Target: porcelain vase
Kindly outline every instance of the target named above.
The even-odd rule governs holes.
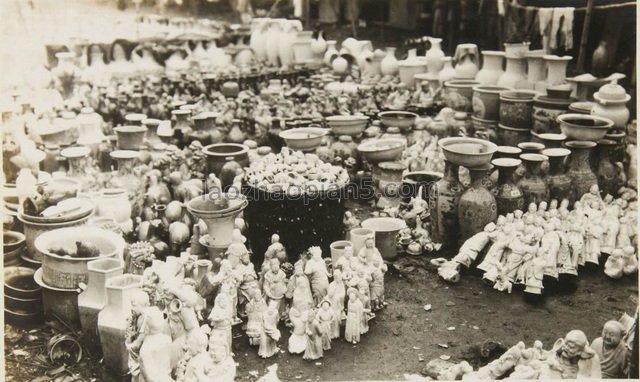
[[[542,151],[542,154],[548,157],[549,163],[549,170],[547,175],[547,179],[549,190],[549,198],[559,200],[567,199],[568,200],[574,200],[573,192],[571,184],[572,182],[571,178],[567,173],[565,165],[566,158],[571,154],[570,150],[563,148],[549,148]]]
[[[395,56],[395,52],[396,48],[392,47],[386,47],[386,53],[387,51],[385,58],[381,62],[380,69],[381,67],[381,73],[386,76],[390,76],[394,75],[398,73],[399,67],[398,61]]]
[[[525,172],[523,176],[517,184],[523,193],[525,206],[527,206],[531,203],[539,204],[542,201],[549,201],[549,192],[546,178],[543,176],[541,168],[542,164],[548,159],[546,156],[539,154],[526,153],[519,155],[525,167]]]
[[[425,58],[427,62],[428,72],[433,74],[437,74],[443,69],[444,65],[442,59],[446,56],[441,48],[442,39],[440,38],[431,37],[427,40],[429,40],[431,46],[429,50],[425,53]]]
[[[517,83],[525,79],[526,79],[526,62],[523,57],[519,57],[506,55],[506,68],[505,72],[501,75],[497,83],[498,86],[502,86],[506,87],[515,88]]]
[[[500,51],[482,51],[483,63],[482,69],[477,73],[475,79],[483,85],[496,85],[499,79],[504,72],[503,68],[504,52]]]
[[[493,159],[492,163],[498,170],[498,180],[495,198],[496,196],[497,209],[498,215],[506,216],[509,213],[511,213],[516,210],[524,211],[524,197],[523,193],[514,181],[514,173],[521,163],[521,159],[505,158]]]
[[[590,160],[591,152],[596,146],[596,142],[584,141],[570,141],[565,143],[566,147],[572,151],[568,161],[568,170],[567,172],[572,181],[572,188],[574,192],[574,200],[571,200],[572,204],[576,200],[578,200],[585,194],[589,192],[591,187],[598,184],[598,179],[590,165]]]
[[[435,242],[444,244],[442,246],[451,246],[456,244],[459,235],[458,214],[458,203],[460,196],[465,189],[459,180],[459,166],[445,160],[444,176],[430,188],[429,203],[431,223],[431,235]]]
[[[472,168],[468,168],[471,180],[470,185],[460,196],[457,209],[458,222],[460,226],[460,242],[464,242],[477,233],[483,230],[488,223],[495,222],[497,218],[497,206],[496,199],[492,192],[488,188],[490,183],[489,176],[492,166],[488,164],[486,167]]]

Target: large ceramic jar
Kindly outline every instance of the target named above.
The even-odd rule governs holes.
[[[144,141],[151,147],[161,142],[160,138],[158,137],[157,132],[159,126],[162,121],[158,119],[148,118],[142,121],[142,126],[146,127],[146,135]]]
[[[456,47],[455,56],[456,63],[455,70],[455,79],[469,79],[474,80],[479,70],[479,55],[477,45],[472,43],[463,43],[465,44],[460,44]]]
[[[431,236],[435,242],[441,243],[448,247],[456,244],[459,232],[458,217],[458,204],[460,196],[465,189],[459,180],[459,166],[445,160],[444,176],[430,188],[429,202],[431,225]]]
[[[232,184],[233,178],[232,169],[239,170],[249,166],[249,158],[248,154],[249,148],[241,144],[229,143],[220,143],[207,146],[202,149],[207,158],[207,169],[209,173],[213,173],[221,179],[223,188]],[[225,170],[225,176],[223,176],[223,170]]]
[[[533,101],[533,112],[532,116],[533,120],[533,133],[540,134],[553,133],[555,134],[560,133],[560,128],[557,121],[558,116],[567,112],[570,104],[575,100],[573,99],[558,99],[542,95],[537,95]]]
[[[529,141],[531,134],[531,130],[527,128],[528,129],[521,129],[509,127],[502,124],[498,124],[498,144],[506,146],[517,146],[519,142]]]
[[[533,100],[538,93],[533,91],[521,90],[517,90],[515,91],[505,91],[500,94],[500,100],[499,117],[501,125],[519,129],[532,129],[532,122]]]
[[[386,76],[390,76],[394,75],[398,73],[399,67],[398,61],[395,56],[395,52],[396,48],[394,47],[386,47],[386,56],[382,59],[380,67],[381,73]]]
[[[602,195],[615,195],[623,184],[620,177],[620,172],[618,168],[612,161],[613,153],[616,147],[616,142],[609,139],[602,139],[597,142],[597,147],[595,155],[595,170],[598,181],[599,188]]]
[[[614,128],[621,130],[627,129],[626,128],[628,120],[629,122],[630,114],[629,110],[626,105],[632,97],[624,91],[626,90],[621,86],[613,83],[604,85],[593,95],[596,102],[591,110],[591,114],[594,115],[611,119],[614,123]]]
[[[491,163],[498,168],[498,180],[495,197],[496,199],[498,215],[506,216],[507,214],[517,210],[524,210],[524,197],[523,193],[518,187],[514,181],[514,173],[521,163],[521,159],[505,158],[493,159]]]
[[[503,91],[509,90],[511,89],[494,85],[479,85],[474,87],[473,88],[473,94],[472,101],[473,115],[481,119],[492,121],[499,121],[500,94]]]
[[[444,83],[445,95],[447,106],[457,111],[471,112],[472,110],[473,87],[479,85],[479,83],[473,80],[451,80]]]
[[[441,85],[455,78],[455,70],[452,65],[453,58],[448,56],[442,58],[442,68],[438,74],[438,80]]]
[[[143,177],[134,172],[134,167],[140,155],[139,152],[131,150],[115,150],[110,153],[111,158],[117,163],[117,170],[110,180],[110,187],[117,188],[121,188],[127,190],[128,199],[131,206],[131,217],[134,218],[141,215],[143,203],[145,195],[146,187]]]
[[[314,55],[311,49],[312,36],[313,32],[311,31],[301,31],[296,33],[296,37],[293,44],[293,49],[294,59],[293,63],[297,64],[301,64],[310,63],[314,61]]]
[[[479,82],[483,85],[496,85],[499,79],[504,72],[503,68],[504,52],[500,51],[482,51],[483,63],[482,69],[476,74],[475,80]]]
[[[565,166],[565,159],[571,154],[570,150],[563,148],[549,148],[542,151],[542,154],[548,157],[549,163],[549,171],[547,177],[547,181],[549,189],[549,198],[559,200],[567,199],[568,200],[574,200],[571,184],[571,177],[567,174]]]
[[[88,192],[98,190],[99,186],[97,179],[97,170],[91,165],[90,156],[91,151],[89,147],[85,146],[77,146],[67,148],[61,151],[60,155],[68,160],[68,167],[67,176],[75,179],[81,182],[81,191]]]
[[[497,221],[497,206],[496,199],[492,192],[488,189],[489,182],[489,175],[493,166],[487,164],[486,166],[475,168],[468,168],[471,180],[469,188],[462,193],[459,200],[457,214],[460,227],[460,240],[462,243],[477,233],[482,231],[487,224]]]
[[[527,74],[526,78],[518,82],[515,87],[518,89],[534,90],[544,92],[544,89],[535,88],[540,81],[545,80],[545,64],[543,58],[545,54],[544,51],[531,51],[526,54],[527,70]]]
[[[444,62],[441,60],[446,56],[441,48],[442,39],[440,38],[431,37],[427,40],[429,40],[431,46],[429,50],[425,53],[425,58],[427,62],[428,72],[435,74],[439,73],[444,67]]]
[[[545,55],[543,58],[545,62],[547,67],[546,86],[547,88],[553,86],[564,84],[566,83],[566,74],[567,66],[569,62],[573,58],[570,56],[565,56]]]
[[[506,69],[505,71],[498,80],[497,85],[505,87],[515,88],[517,83],[525,79],[526,77],[526,62],[524,58],[515,56],[505,55],[507,63],[506,64]]]
[[[270,19],[262,18],[253,18],[251,21],[251,33],[249,45],[255,56],[259,62],[265,62],[267,59],[266,49],[267,49],[265,38],[266,40],[266,28]]]
[[[132,306],[131,301],[133,296],[136,292],[141,291],[143,277],[139,275],[126,274],[110,278],[106,283],[107,302],[104,308],[98,315],[98,327],[101,346],[105,365],[112,371],[123,375],[129,371],[128,361],[129,353],[126,347],[125,342],[129,324],[128,320],[132,312]]]
[[[378,208],[395,207],[399,206],[401,200],[402,176],[403,172],[406,168],[406,165],[400,162],[381,162],[373,169],[373,179],[378,191],[378,200],[377,204]]]
[[[427,71],[427,66],[426,61],[416,56],[416,49],[410,49],[408,53],[408,58],[399,62],[399,75],[401,82],[405,84],[409,89],[413,89],[415,86],[415,80],[414,75],[416,74],[423,73]]]
[[[113,218],[117,223],[122,231],[126,234],[130,233],[133,229],[132,213],[132,209],[126,189],[120,188],[110,188],[101,190],[99,196],[96,201],[96,212],[98,216]]]
[[[590,158],[591,152],[596,146],[596,142],[584,141],[570,141],[565,143],[565,146],[572,151],[568,164],[568,174],[572,181],[572,188],[574,191],[574,196],[576,200],[579,200],[582,196],[590,191],[591,187],[598,184],[598,179],[590,165]]]
[[[526,153],[519,155],[524,164],[526,171],[523,177],[519,181],[517,185],[522,190],[524,198],[525,205],[532,203],[538,204],[542,201],[548,201],[549,192],[546,180],[542,175],[541,166],[548,159],[545,155]]]

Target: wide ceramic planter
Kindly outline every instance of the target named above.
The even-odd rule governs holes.
[[[224,189],[231,185],[236,174],[236,170],[249,166],[249,155],[248,157],[249,148],[244,145],[235,143],[218,143],[210,145],[204,147],[202,151],[206,156],[207,160],[207,169],[209,173],[213,173],[221,179]]]
[[[187,203],[187,209],[195,219],[202,219],[206,223],[208,231],[208,245],[220,248],[226,248],[231,244],[235,218],[244,210],[248,203],[246,197],[241,194],[239,189],[232,194],[213,192],[207,195],[198,196]]]
[[[499,120],[500,94],[503,91],[511,90],[510,88],[494,85],[481,85],[473,87],[473,95],[472,100],[473,116],[484,120],[497,121]]]
[[[400,230],[406,227],[406,223],[401,219],[385,217],[368,218],[361,223],[362,227],[373,230],[375,233],[375,244],[380,253],[385,260],[394,260],[397,256],[397,250],[396,246],[397,238]]]
[[[347,135],[355,137],[360,135],[366,127],[370,118],[368,116],[354,115],[337,115],[324,118],[326,123],[330,128],[332,133],[336,136]]]
[[[18,213],[18,219],[23,224],[25,239],[26,237],[26,251],[24,255],[38,262],[41,262],[43,257],[43,253],[39,251],[35,245],[35,242],[40,235],[62,228],[80,226],[85,225],[91,216],[91,214],[83,217],[72,220],[53,223],[45,223],[33,222],[24,218],[24,215]]]
[[[534,98],[533,107],[533,130],[536,134],[553,133],[560,133],[560,128],[557,121],[557,117],[562,114],[567,113],[569,106],[574,100],[570,99],[556,99],[540,95]]]
[[[457,111],[471,112],[472,108],[473,87],[481,84],[479,82],[471,80],[449,80],[444,83],[445,95],[444,97],[446,101],[447,106]]]
[[[103,258],[118,258],[122,259],[125,246],[125,241],[121,236],[107,230],[91,227],[71,227],[50,231],[39,236],[34,243],[39,252],[44,254],[42,261],[42,272],[43,282],[49,286],[56,288],[69,289],[77,288],[80,283],[87,283],[88,277],[87,262]],[[71,253],[76,253],[77,242],[89,243],[97,247],[100,255],[88,257],[68,257],[50,251],[54,248],[62,248]]]
[[[563,134],[567,136],[567,140],[586,141],[596,142],[605,136],[609,129],[613,127],[613,122],[609,119],[590,115],[578,114],[570,114],[563,114],[557,117],[557,121]]]
[[[498,127],[498,144],[506,146],[517,146],[521,142],[529,141],[531,134],[531,129],[522,129],[514,128],[499,124]]]
[[[296,128],[282,131],[278,134],[285,142],[288,147],[294,150],[307,151],[312,151],[319,147],[323,138],[328,132],[326,129],[318,127],[305,127],[301,128]]]
[[[395,138],[385,138],[383,139],[375,139],[364,142],[359,145],[357,149],[370,164],[376,164],[385,161],[394,161],[400,159],[406,146],[406,140]]]
[[[500,94],[500,100],[499,117],[501,125],[519,129],[532,129],[532,122],[533,100],[539,93],[533,91],[519,90],[514,91],[505,91]]]
[[[144,142],[147,130],[148,129],[144,126],[127,125],[129,126],[120,126],[113,129],[116,132],[118,148],[121,150],[140,150]]]
[[[451,137],[438,140],[438,144],[442,151],[446,160],[454,164],[468,168],[480,168],[488,165],[497,149],[497,145],[491,142],[481,139],[465,137]]]
[[[383,125],[387,127],[397,127],[401,132],[405,133],[409,131],[413,126],[418,115],[414,113],[405,111],[387,111],[378,113],[378,117]]]
[[[474,136],[483,139],[488,140],[494,143],[498,143],[498,121],[481,119],[473,115],[471,118],[474,129]]]
[[[75,288],[69,289],[52,287],[46,284],[43,280],[43,275],[42,268],[38,268],[33,278],[42,289],[42,301],[45,320],[56,320],[60,319],[71,326],[80,328],[79,314],[77,300],[79,289]]]

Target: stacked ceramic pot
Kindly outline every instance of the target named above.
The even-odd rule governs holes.
[[[500,93],[512,89],[496,85],[478,85],[473,87],[472,107],[473,109],[472,120],[476,136],[485,138],[482,134],[486,134],[486,138],[493,142],[496,143],[498,139],[498,132],[500,101]]]
[[[529,90],[514,90],[500,92],[499,116],[498,143],[502,145],[516,146],[519,142],[525,142],[529,141],[532,127],[533,100],[539,93]]]
[[[35,283],[34,278],[35,269],[17,266],[5,266],[4,271],[4,317],[6,322],[15,325],[25,327],[31,327],[42,323],[43,319],[42,298],[42,292],[40,286]]]
[[[547,95],[536,95],[533,102],[532,129],[532,134],[535,138],[541,134],[556,134],[560,133],[560,129],[556,119],[560,115],[568,112],[570,104],[576,101],[574,98],[570,98],[571,90],[569,89],[547,88]]]

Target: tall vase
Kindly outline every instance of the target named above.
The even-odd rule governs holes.
[[[87,262],[88,276],[88,282],[83,292],[78,295],[78,307],[81,326],[83,333],[87,338],[94,339],[98,337],[98,316],[100,311],[105,307],[107,300],[106,284],[107,280],[113,277],[123,275],[124,265],[122,260],[114,258],[104,258]]]
[[[544,80],[545,70],[545,66],[543,58],[545,52],[541,51],[531,51],[526,55],[527,69],[527,74],[526,78],[520,81],[516,84],[515,88],[520,89],[536,90],[536,85],[539,81]]]
[[[431,45],[430,49],[426,52],[425,57],[427,62],[428,72],[432,74],[438,74],[442,69],[444,65],[442,60],[445,56],[445,54],[441,48],[442,38],[429,37],[429,41]]]
[[[85,146],[68,147],[61,151],[61,156],[67,159],[68,163],[67,177],[74,178],[81,182],[81,191],[87,192],[99,190],[99,185],[96,178],[97,173],[90,164],[90,155],[91,151],[89,147]]]
[[[543,58],[547,66],[546,86],[545,90],[549,87],[566,83],[566,74],[567,66],[569,62],[573,58],[570,56],[565,56],[545,55]]]
[[[302,30],[302,26],[299,20],[287,20],[283,22],[283,28],[280,39],[278,41],[278,56],[282,66],[289,66],[293,64],[294,60],[294,48],[293,46],[298,33]]]
[[[596,156],[596,174],[597,176],[599,189],[602,195],[606,195],[608,194],[614,196],[619,188],[623,185],[620,180],[618,167],[615,166],[612,159],[616,145],[615,141],[608,139],[602,139],[597,142]]]
[[[519,188],[514,181],[514,173],[521,163],[521,159],[505,158],[499,158],[493,160],[491,163],[498,168],[498,183],[495,195],[496,199],[498,215],[506,216],[507,214],[517,210],[524,210],[524,197],[523,192]]]
[[[139,156],[138,152],[130,150],[115,150],[110,153],[111,158],[117,163],[117,171],[111,179],[110,186],[114,188],[121,188],[127,190],[128,199],[131,205],[131,218],[135,218],[141,215],[145,195],[145,183],[142,177],[134,173],[134,166]]]
[[[396,48],[392,47],[386,47],[386,56],[382,59],[380,67],[381,69],[381,73],[386,76],[392,76],[398,73],[399,65],[398,61],[395,56],[395,52]]]
[[[524,176],[518,181],[518,187],[522,190],[524,198],[524,202],[527,206],[531,203],[537,204],[542,201],[548,201],[549,192],[547,183],[542,174],[541,166],[547,159],[546,155],[527,153],[525,154],[521,154],[520,157],[524,164],[526,170]]]
[[[441,59],[443,65],[441,69],[438,74],[438,80],[442,86],[446,82],[454,78],[455,78],[455,70],[452,65],[452,57],[447,56]]]
[[[526,62],[523,57],[519,57],[506,55],[506,69],[504,73],[500,77],[496,85],[506,87],[515,88],[517,83],[525,79],[526,77]]]
[[[319,62],[323,59],[325,52],[327,49],[328,45],[327,41],[323,38],[323,31],[319,31],[317,38],[311,41],[311,50],[313,54],[316,61]]]
[[[572,181],[572,188],[574,192],[572,203],[576,200],[578,200],[585,194],[589,192],[591,187],[598,184],[598,179],[590,165],[590,158],[591,152],[596,145],[596,142],[586,141],[570,141],[565,143],[565,146],[572,151],[568,164],[568,174]]]
[[[459,180],[459,166],[445,160],[444,176],[430,188],[429,202],[431,214],[431,236],[437,242],[441,243],[445,246],[449,246],[453,245],[457,242],[459,230],[458,219],[458,204],[460,196],[465,189]]]
[[[327,43],[327,48],[325,54],[324,52],[323,61],[324,63],[330,67],[331,63],[335,57],[339,56],[339,52],[336,48],[336,44],[337,44],[336,40],[328,40]]]
[[[128,327],[128,319],[131,314],[131,300],[134,293],[141,290],[143,277],[139,275],[126,274],[110,278],[106,283],[107,302],[104,308],[98,315],[98,327],[103,355],[104,363],[108,368],[121,375],[125,374],[129,371],[128,362],[128,352],[125,344],[125,340]]]
[[[280,66],[279,58],[278,43],[281,38],[282,34],[282,21],[285,19],[270,19],[266,40],[266,53],[268,62],[271,66],[278,67]]]
[[[500,51],[482,51],[483,61],[482,69],[477,73],[475,79],[483,85],[496,85],[499,79],[504,72],[503,68],[504,52]]]
[[[550,148],[542,151],[542,154],[548,157],[549,163],[549,169],[547,177],[547,180],[549,188],[549,198],[560,201],[564,199],[570,200],[574,200],[573,191],[571,185],[572,181],[570,176],[566,173],[565,160],[571,153],[570,150],[563,148]]]
[[[484,229],[487,224],[497,221],[497,206],[496,199],[493,194],[487,187],[489,180],[489,176],[493,166],[487,165],[486,167],[472,168],[468,168],[471,180],[469,188],[463,192],[459,199],[457,212],[460,229],[460,241],[463,242]]]
[[[52,73],[55,77],[63,98],[68,99],[73,96],[75,84],[79,81],[82,73],[80,69],[75,65],[74,61],[76,57],[76,54],[72,52],[60,52],[55,55],[58,62],[56,67],[52,69]]]
[[[268,24],[268,19],[262,18],[255,18],[251,20],[251,32],[250,41],[249,45],[255,56],[259,62],[265,62],[267,59],[267,55],[266,51],[267,47],[265,43],[266,41],[266,28]]]
[[[479,64],[478,49],[476,44],[468,43],[460,44],[456,47],[455,56],[456,63],[455,72],[455,79],[475,79],[476,76],[479,70],[478,65]]]
[[[90,147],[94,157],[97,156],[98,147],[100,143],[105,137],[102,131],[102,125],[104,121],[100,115],[94,111],[94,109],[90,107],[84,107],[76,118],[78,125],[79,135],[77,144],[85,145]]]

